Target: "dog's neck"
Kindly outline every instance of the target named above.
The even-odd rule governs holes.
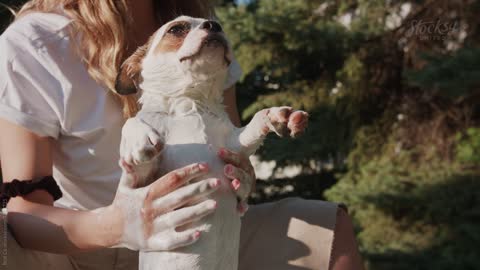
[[[209,64],[209,58],[205,57],[194,60],[188,60],[184,62],[177,61],[175,54],[165,54],[161,57],[147,57],[143,60],[142,81],[139,86],[142,92],[139,100],[143,111],[161,112],[171,115],[183,115],[191,112],[200,111],[209,112],[217,114],[224,111],[223,103],[223,88],[228,72],[227,66],[223,66],[221,61],[218,65]]]
[[[180,84],[172,85],[164,85],[159,89],[151,89],[147,88],[143,90],[139,101],[144,112],[159,112],[171,115],[183,115],[196,112],[212,113],[218,115],[225,111],[223,103],[223,88],[225,76],[216,76],[200,82],[187,82],[179,88]],[[177,88],[172,90],[172,87]]]

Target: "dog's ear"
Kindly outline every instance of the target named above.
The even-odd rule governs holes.
[[[140,82],[140,77],[142,66],[141,67],[142,61],[146,54],[149,46],[149,44],[145,44],[137,49],[131,56],[127,58],[121,66],[115,82],[115,90],[118,94],[123,95],[128,95],[137,93],[138,89],[138,85]]]

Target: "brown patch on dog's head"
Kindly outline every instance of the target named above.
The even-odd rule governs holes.
[[[193,62],[197,63],[194,59],[200,59],[198,63],[210,65],[209,68],[225,68],[224,62],[230,65],[230,48],[219,23],[211,20],[182,16],[171,22],[165,24],[151,36],[148,42],[144,45],[140,47],[129,57],[124,62],[121,66],[115,82],[115,89],[118,94],[123,95],[128,95],[135,94],[140,90],[139,87],[143,82],[142,73],[143,69],[148,67],[144,66],[144,63],[150,63],[158,59],[162,65],[176,65],[178,61],[188,69]],[[209,58],[219,55],[220,48],[223,48],[224,56],[224,61],[213,61]],[[195,57],[200,55],[202,51],[204,52],[205,57]],[[148,56],[147,62],[143,61]]]
[[[122,95],[126,95],[135,94],[138,89],[138,85],[140,82],[140,75],[142,67],[141,65],[142,61],[146,54],[149,48],[152,41],[151,37],[148,42],[144,45],[138,48],[131,56],[127,58],[121,66],[115,82],[115,89],[118,94]]]
[[[185,38],[191,30],[191,24],[186,21],[178,21],[171,24],[165,32],[165,34],[154,50],[155,55],[158,53],[175,52],[182,47]]]
[[[120,68],[120,70],[116,80],[115,89],[118,94],[125,95],[135,94],[137,92],[140,81],[140,75],[142,67],[141,64],[149,49],[155,36],[155,33],[145,45],[138,48],[131,56],[126,59]],[[168,26],[168,28],[158,44],[154,49],[155,54],[159,53],[174,52],[181,48],[185,38],[191,30],[191,24],[186,21],[177,21]]]

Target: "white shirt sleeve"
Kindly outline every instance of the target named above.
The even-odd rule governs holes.
[[[48,67],[49,61],[47,53],[32,45],[28,38],[21,34],[15,33],[4,33],[0,38],[0,117],[19,125],[43,137],[49,136],[54,138],[58,138],[60,131],[60,115],[62,111],[62,105],[63,101],[61,85]]]

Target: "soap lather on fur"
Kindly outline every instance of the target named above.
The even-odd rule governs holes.
[[[254,153],[269,132],[274,132],[281,136],[290,136],[295,137],[303,132],[307,125],[308,113],[301,111],[295,111],[289,107],[275,107],[263,110],[257,113],[246,127],[238,128],[231,123],[223,105],[223,89],[232,59],[231,48],[219,23],[211,20],[181,16],[161,27],[150,39],[148,43],[138,49],[122,66],[117,79],[116,89],[118,93],[125,95],[135,94],[140,96],[141,109],[136,116],[128,120],[122,130],[122,140],[120,152],[124,169],[135,171],[137,186],[145,186],[165,173],[189,164],[203,162],[209,165],[209,177],[221,187],[210,197],[217,202],[217,208],[214,214],[186,228],[177,228],[170,233],[189,232],[196,243],[168,251],[140,252],[140,269],[185,270],[236,270],[238,265],[238,253],[241,218],[237,210],[237,202],[246,200],[253,183],[243,183],[235,193],[231,188],[230,183],[224,176],[224,163],[217,157],[217,151],[221,148],[226,148],[248,156]],[[202,237],[198,238],[199,232],[202,232]]]

